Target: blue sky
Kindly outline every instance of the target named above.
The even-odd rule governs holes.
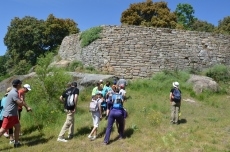
[[[29,16],[34,17],[38,19],[42,19],[46,20],[49,14],[53,14],[56,18],[68,18],[72,19],[77,23],[81,31],[88,29],[88,28],[100,25],[120,25],[120,21],[121,13],[128,8],[131,3],[142,2],[146,0],[0,0],[0,20],[1,18],[0,27],[0,55],[4,55],[7,49],[4,43],[4,38],[7,31],[7,26],[9,26],[12,19],[15,17],[24,18],[22,17]],[[193,6],[195,13],[195,17],[201,20],[204,20],[215,25],[218,25],[218,21],[223,19],[225,17],[230,15],[230,0],[167,0],[163,0],[168,3],[168,7],[173,11],[174,11],[178,3],[187,3]],[[155,2],[161,0],[152,0]]]

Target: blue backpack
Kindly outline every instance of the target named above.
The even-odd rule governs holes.
[[[179,90],[180,89],[175,88],[173,92],[174,99],[177,100],[181,100],[181,94]]]
[[[119,94],[114,95],[116,96],[114,101],[113,102],[113,108],[116,109],[122,109],[123,107],[122,100],[122,96]]]

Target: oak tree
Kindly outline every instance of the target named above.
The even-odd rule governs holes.
[[[167,3],[165,2],[154,2],[151,0],[146,0],[146,2],[143,2],[130,4],[130,7],[122,13],[121,18],[120,20],[122,24],[133,25],[151,26],[154,27],[173,28],[177,27],[176,26],[176,16],[175,14],[170,12],[170,10],[167,6]]]

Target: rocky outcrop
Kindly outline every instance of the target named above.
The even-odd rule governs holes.
[[[219,88],[218,83],[213,80],[212,78],[204,76],[195,75],[191,75],[190,79],[187,82],[193,85],[193,91],[197,93],[198,95],[198,93],[202,93],[205,90],[210,90],[214,92],[217,92]]]
[[[72,79],[78,83],[78,87],[81,91],[85,87],[93,85],[100,80],[104,80],[105,81],[113,78],[115,76],[111,75],[93,74],[82,73],[72,72],[67,72],[74,78]],[[22,81],[26,80],[36,76],[36,73],[34,72],[26,75],[19,75],[13,76],[9,78],[4,80],[5,81],[0,82],[0,92],[5,92],[6,89],[11,86],[12,81],[15,79],[20,79]]]
[[[230,36],[219,35],[211,33],[207,33],[201,32],[159,28],[144,27],[138,26],[102,26],[103,28],[101,35],[101,38],[93,42],[88,47],[81,48],[78,34],[68,36],[64,38],[58,53],[60,57],[64,60],[72,61],[75,60],[81,61],[86,66],[92,66],[96,69],[114,75],[119,76],[124,75],[125,78],[139,78],[148,77],[155,73],[163,70],[186,69],[192,68],[195,69],[202,69],[218,64],[230,65]]]

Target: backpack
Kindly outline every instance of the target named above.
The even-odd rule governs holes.
[[[179,90],[180,89],[175,88],[173,92],[174,99],[177,100],[181,100],[181,94]]]
[[[122,109],[123,108],[122,101],[122,96],[120,94],[116,94],[115,100],[113,102],[113,108],[116,109]]]
[[[95,100],[91,100],[89,107],[89,111],[91,112],[95,112],[99,110],[98,103],[99,99]]]
[[[67,99],[67,106],[70,107],[74,106],[75,105],[74,98],[75,94],[72,93],[76,90],[74,89],[69,95]]]

